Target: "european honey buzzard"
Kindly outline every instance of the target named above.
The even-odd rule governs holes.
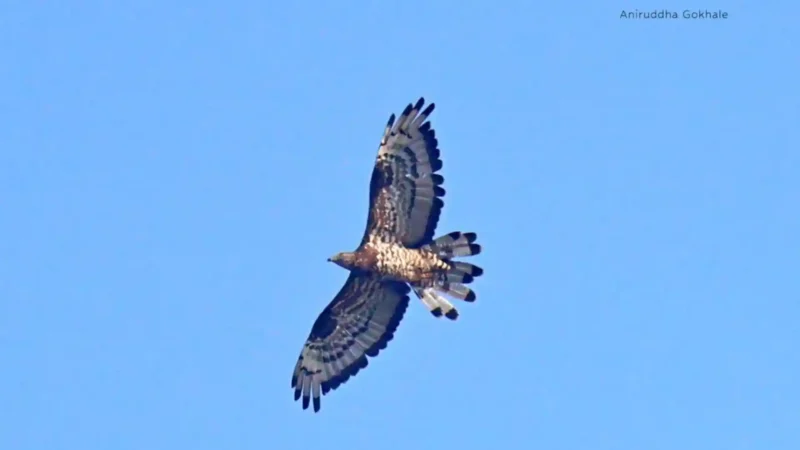
[[[367,356],[375,357],[390,341],[408,306],[411,289],[434,316],[456,320],[458,311],[442,294],[468,302],[475,302],[475,293],[465,285],[484,272],[479,266],[452,259],[480,254],[481,248],[476,242],[476,233],[454,232],[432,239],[443,205],[443,177],[437,173],[442,167],[435,132],[426,120],[435,108],[433,102],[423,110],[424,99],[420,98],[415,105],[408,104],[396,122],[394,113],[390,116],[381,141],[371,179],[369,211],[366,229],[359,247],[355,251],[338,253],[328,260],[350,271],[349,277],[340,291],[315,321],[294,369],[291,383],[296,401],[302,397],[302,409],[307,409],[312,401],[314,412],[320,411],[320,396],[338,387],[368,364]]]

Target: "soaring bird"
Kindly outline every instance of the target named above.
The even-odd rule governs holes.
[[[321,396],[338,387],[368,364],[368,357],[376,357],[392,338],[407,309],[411,289],[434,316],[456,320],[459,312],[443,295],[473,303],[477,296],[467,285],[484,272],[476,265],[453,259],[480,254],[481,248],[473,232],[454,232],[432,239],[444,204],[444,178],[436,172],[443,168],[435,132],[427,120],[436,105],[431,103],[423,111],[424,97],[413,104],[409,104],[395,121],[394,113],[390,116],[381,139],[370,182],[369,211],[365,232],[358,248],[351,252],[341,252],[327,259],[350,272],[344,285],[315,321],[294,368],[291,384],[295,400],[302,398],[302,408],[307,409],[312,402],[314,411],[319,412]]]

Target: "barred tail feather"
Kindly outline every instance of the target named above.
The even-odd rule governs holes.
[[[414,286],[414,293],[421,299],[423,303],[434,316],[438,318],[443,315],[449,319],[454,320],[458,317],[458,311],[450,302],[437,292],[438,289],[431,287]]]
[[[467,284],[471,282],[474,278],[483,275],[483,269],[476,265],[470,263],[459,261],[454,261],[450,262],[451,268],[447,272],[449,277],[451,276],[455,277],[458,273],[459,274],[470,281],[460,281]]]
[[[434,252],[441,258],[447,260],[458,257],[464,257],[476,255],[481,252],[481,246],[475,243],[477,238],[477,234],[473,232],[452,232],[436,239],[424,247]]]
[[[475,292],[463,284],[459,283],[452,283],[445,281],[446,282],[435,284],[434,289],[453,298],[468,302],[474,302],[476,298]]]

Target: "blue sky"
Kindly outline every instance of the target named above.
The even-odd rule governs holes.
[[[665,2],[541,6],[526,2],[232,2],[9,2],[0,11],[0,362],[0,448],[12,450],[395,448],[436,449],[796,449],[800,443],[800,284],[798,280],[800,168],[797,3],[727,2],[728,20],[619,20],[622,6],[630,10],[716,8],[716,4]],[[479,301],[461,306],[457,323],[433,319],[415,298],[390,347],[348,383],[325,398],[316,416],[292,401],[290,374],[310,326],[347,276],[325,258],[358,245],[365,224],[369,175],[385,120],[421,95],[438,105],[431,119],[439,137],[447,195],[438,233],[476,230],[485,252],[476,259],[487,272],[474,284]]]

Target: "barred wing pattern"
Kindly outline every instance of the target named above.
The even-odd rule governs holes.
[[[292,376],[292,386],[295,400],[302,398],[303,409],[307,409],[312,402],[315,413],[320,410],[320,397],[344,383],[368,364],[367,356],[374,357],[383,349],[392,338],[408,306],[410,288],[403,282],[385,281],[372,274],[351,272],[342,289],[318,317],[302,350]]]
[[[443,167],[434,130],[426,120],[436,105],[432,103],[423,110],[424,98],[420,98],[415,105],[409,104],[396,121],[394,113],[389,118],[380,145],[370,184],[370,207],[368,223],[362,243],[372,240],[387,242],[401,242],[405,247],[416,248],[430,241],[435,231],[443,205],[442,197],[446,194],[441,186],[445,179],[436,172]]]

